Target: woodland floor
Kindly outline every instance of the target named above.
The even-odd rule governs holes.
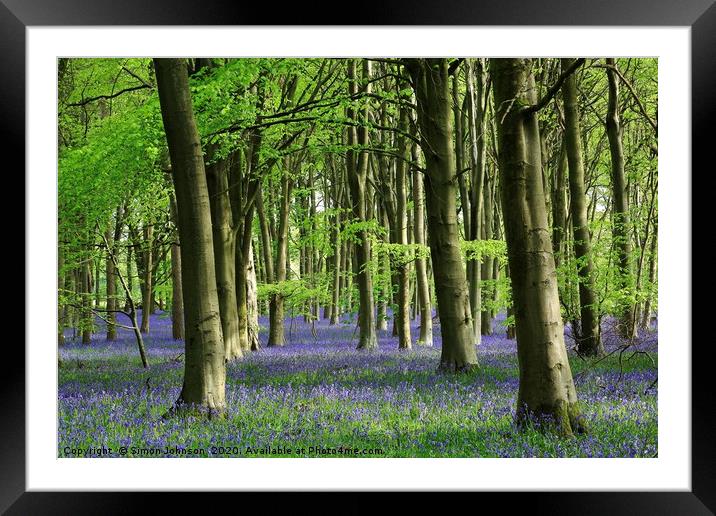
[[[183,342],[172,340],[170,314],[159,312],[151,317],[151,331],[145,338],[151,369],[143,370],[131,331],[120,330],[117,342],[106,342],[104,332],[95,333],[91,346],[71,341],[60,349],[58,435],[58,456],[155,457],[159,456],[282,457],[344,457],[346,449],[361,451],[360,456],[389,457],[654,457],[657,452],[657,329],[643,333],[633,347],[620,354],[620,343],[606,323],[603,331],[608,357],[595,364],[569,354],[580,402],[590,426],[590,434],[564,439],[532,429],[518,431],[513,422],[518,384],[516,342],[506,339],[502,322],[495,322],[495,335],[484,337],[478,352],[480,368],[458,376],[437,373],[441,342],[439,325],[435,326],[435,347],[400,351],[390,332],[379,332],[380,350],[373,352],[355,351],[355,323],[347,319],[334,327],[324,320],[315,322],[315,335],[301,317],[286,320],[286,347],[265,348],[227,366],[227,417],[208,420],[191,416],[161,418],[179,395],[183,371]],[[261,317],[261,342],[265,346],[268,321]],[[166,447],[183,449],[179,454],[166,451]],[[419,334],[414,321],[413,340]],[[573,344],[567,329],[567,346]]]

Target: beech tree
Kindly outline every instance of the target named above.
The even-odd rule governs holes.
[[[566,153],[568,161],[570,201],[572,219],[574,230],[574,252],[576,257],[579,280],[579,290],[581,313],[579,328],[573,328],[577,333],[578,351],[585,355],[602,355],[604,351],[600,336],[594,281],[594,267],[591,252],[591,238],[587,213],[587,203],[585,193],[585,182],[578,108],[577,109],[576,81],[575,74],[571,73],[565,80],[562,89],[564,100]],[[562,71],[570,70],[576,60],[566,57],[562,62]]]
[[[354,247],[354,267],[360,298],[358,322],[360,331],[358,349],[377,349],[377,339],[375,331],[374,299],[372,273],[370,268],[371,244],[367,228],[357,230]],[[353,216],[359,224],[365,224],[367,220],[366,212],[368,199],[367,187],[368,155],[365,151],[353,151],[352,146],[366,146],[368,142],[368,131],[366,127],[350,125],[347,130],[348,135],[347,142],[349,149],[346,156],[348,181],[351,193],[351,205]],[[371,71],[370,62],[364,59],[362,63],[362,77],[358,79],[356,60],[350,59],[347,64],[348,70],[349,94],[353,96],[359,92],[369,93],[371,87],[369,82]],[[347,114],[349,119],[358,121],[367,119],[367,106],[360,114],[350,107]]]
[[[498,122],[498,142],[504,221],[513,298],[520,378],[517,402],[517,420],[523,422],[533,417],[548,417],[554,420],[563,434],[585,431],[565,345],[553,254],[541,173],[541,146],[536,111],[539,106],[530,59],[491,59],[490,65],[494,89],[495,112]]]
[[[220,412],[226,408],[225,385],[226,378],[225,355],[216,282],[210,207],[203,153],[193,113],[191,94],[189,89],[187,64],[185,59],[155,58],[154,63],[162,115],[171,162],[173,183],[176,194],[178,226],[181,244],[182,284],[184,300],[185,356],[184,381],[176,406],[192,405]]]
[[[410,74],[417,101],[417,117],[421,133],[421,146],[425,157],[426,167],[424,181],[428,226],[428,237],[433,267],[437,304],[443,340],[439,369],[449,371],[463,371],[477,365],[477,356],[475,347],[466,276],[460,244],[457,217],[457,187],[453,141],[453,129],[450,105],[450,64],[447,58],[434,59],[405,59],[405,65]]]

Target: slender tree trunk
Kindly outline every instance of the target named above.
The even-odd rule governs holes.
[[[483,235],[485,240],[490,240],[494,239],[493,230],[494,221],[493,218],[494,211],[493,204],[492,182],[486,170],[483,193],[484,201],[483,208]],[[495,288],[495,282],[496,278],[493,277],[493,261],[495,261],[492,256],[484,256],[482,262],[481,279],[488,283],[483,283],[483,288],[482,299],[492,299],[492,295]],[[492,335],[493,331],[491,310],[483,305],[481,313],[481,335]]]
[[[117,259],[108,238],[104,237],[104,242],[107,253],[113,263],[115,274],[124,290],[128,307],[124,312],[129,318],[132,324],[131,329],[132,329],[136,340],[141,361],[144,368],[149,368],[148,361],[144,344],[137,317],[136,307],[131,296],[131,292],[126,282],[119,269]]]
[[[613,203],[612,209],[613,237],[614,243],[617,253],[617,260],[619,272],[619,287],[625,294],[626,299],[632,298],[631,291],[634,285],[631,261],[631,239],[629,235],[630,222],[627,186],[624,167],[624,154],[622,142],[622,130],[619,111],[619,79],[615,70],[608,67],[607,72],[609,88],[608,109],[606,120],[606,126],[611,158],[611,171]],[[631,338],[636,337],[637,331],[635,323],[636,310],[634,301],[625,301],[619,308],[620,313],[619,332],[624,338]],[[608,66],[616,67],[615,59],[607,57],[606,62]]]
[[[257,281],[253,245],[249,247],[249,264],[247,268],[246,281],[246,300],[248,325],[247,329],[249,345],[251,351],[257,351],[261,348],[258,333],[259,333],[258,310]]]
[[[106,337],[106,341],[115,341],[117,337],[116,318],[115,310],[117,310],[116,301],[116,282],[114,266],[113,262],[110,256],[110,250],[108,250],[105,263],[106,277],[106,305],[107,313],[105,318],[107,322]],[[111,247],[114,241],[109,228],[106,232],[106,238]]]
[[[416,345],[433,346],[432,306],[427,271],[427,261],[420,251],[415,261],[416,267],[416,288],[418,296],[420,319],[420,333]],[[413,226],[415,243],[421,245],[427,245],[425,231],[424,195],[423,188],[423,180],[418,170],[413,170],[413,198],[414,220]],[[413,145],[413,161],[417,162],[418,157],[417,147]]]
[[[93,316],[91,311],[92,303],[92,276],[90,266],[91,257],[87,257],[83,262],[81,269],[80,280],[82,300],[82,317],[81,321],[82,335],[82,344],[90,344],[94,325]]]
[[[123,222],[123,210],[121,205],[116,209],[115,220],[115,226],[113,234],[107,231],[107,240],[110,247],[107,253],[105,266],[106,268],[106,303],[107,315],[106,320],[108,321],[107,328],[107,341],[115,341],[117,337],[116,320],[116,312],[114,311],[119,310],[117,292],[117,274],[115,264],[112,256],[114,253],[114,247],[119,241],[121,237]]]
[[[469,240],[475,241],[480,239],[482,231],[483,206],[485,175],[485,115],[483,105],[485,82],[484,68],[481,59],[467,59],[467,82],[468,112],[470,143],[470,157],[472,171],[471,182],[471,220]],[[482,301],[481,272],[481,262],[471,259],[468,263],[468,274],[470,303],[472,315],[474,340],[478,346],[481,341],[481,323]]]
[[[562,87],[565,115],[565,134],[566,150],[568,161],[571,211],[574,228],[574,250],[577,262],[581,314],[579,335],[577,339],[577,347],[580,354],[587,356],[597,356],[603,354],[604,350],[600,337],[596,294],[594,284],[594,268],[591,250],[591,240],[588,221],[583,158],[581,142],[581,134],[577,101],[577,85],[575,75],[571,74],[564,82]],[[575,59],[565,57],[562,61],[562,70],[567,70]]]
[[[144,248],[143,254],[144,274],[144,285],[142,307],[141,332],[145,334],[149,332],[151,308],[152,303],[153,281],[152,273],[153,269],[152,263],[153,257],[152,247],[153,233],[153,225],[149,224],[143,228],[143,234],[144,238],[143,242]]]
[[[357,240],[354,246],[355,269],[360,299],[358,321],[360,332],[357,349],[363,349],[368,350],[377,349],[378,345],[375,328],[374,313],[373,281],[370,268],[371,246],[367,230],[362,230],[357,233]],[[368,155],[366,151],[357,151],[349,150],[347,153],[349,186],[351,190],[351,201],[354,218],[362,222],[368,220],[366,215],[367,207],[367,189]],[[363,60],[363,77],[364,84],[359,88],[356,73],[356,64],[355,59],[348,59],[349,95],[356,95],[360,92],[365,93],[370,93],[370,85],[367,81],[370,77],[370,61]],[[367,146],[368,140],[368,130],[363,126],[356,128],[352,126],[348,130],[348,146]],[[359,118],[352,107],[348,110],[348,118],[359,121],[368,119],[367,106]]]
[[[334,266],[332,280],[332,290],[330,316],[329,324],[334,325],[338,323],[340,312],[341,277],[342,273],[341,266],[343,262],[342,247],[342,243],[340,239],[340,227],[341,221],[340,214],[336,212],[335,221],[335,227],[332,232],[333,236],[334,255],[333,260]]]
[[[460,242],[456,206],[457,190],[449,87],[448,64],[447,58],[434,59],[406,59],[406,65],[411,75],[417,101],[418,122],[421,130],[421,142],[426,162],[426,173],[424,177],[429,237],[437,301],[442,337],[440,369],[447,371],[462,371],[477,365],[477,359],[467,283]]]
[[[540,139],[536,113],[522,111],[521,106],[536,105],[537,97],[529,59],[491,59],[496,117],[498,121],[498,142],[504,222],[512,287],[520,377],[516,416],[520,423],[532,417],[549,417],[555,420],[560,432],[567,435],[584,430],[566,349],[556,281],[556,275],[541,174]]]
[[[173,339],[178,340],[184,339],[184,317],[183,298],[181,276],[181,258],[180,247],[177,243],[173,243],[171,251],[172,275],[172,333]]]
[[[58,345],[61,346],[65,344],[64,332],[66,324],[66,307],[67,305],[64,299],[66,295],[67,283],[66,278],[67,274],[64,270],[64,253],[61,245],[58,245],[57,281],[58,293]]]
[[[553,251],[556,265],[558,268],[564,254],[563,246],[563,242],[567,232],[567,210],[566,173],[568,165],[567,160],[566,145],[563,137],[558,163],[555,172],[555,176],[552,183],[553,188],[552,193],[552,209],[553,229],[552,233],[553,247]]]
[[[657,266],[657,233],[655,230],[651,236],[649,255],[649,265],[648,286],[649,290],[645,301],[640,326],[647,331],[650,327],[652,313],[652,303],[653,293],[655,289]]]
[[[273,249],[269,223],[267,217],[263,200],[263,188],[259,186],[256,199],[256,210],[259,218],[259,222],[261,241],[261,250],[263,254],[264,272],[264,280],[266,284],[273,284],[275,280],[273,265]],[[270,300],[267,301],[268,311],[270,314]]]
[[[405,137],[398,135],[398,151],[403,159],[396,159],[396,231],[397,243],[407,248],[408,240],[407,195],[407,169],[408,149]],[[408,349],[412,348],[410,324],[410,273],[409,260],[401,259],[397,265],[396,270],[398,281],[398,292],[397,299],[398,313],[396,318],[399,349]],[[408,129],[408,113],[405,107],[401,106],[399,128],[405,133]]]
[[[184,317],[183,296],[181,274],[181,256],[178,230],[175,235],[171,248],[172,286],[172,304],[171,308],[172,314],[172,333],[173,339],[178,340],[184,339]],[[178,222],[176,210],[176,200],[173,192],[170,198],[170,203],[172,218],[176,227],[178,227]]]
[[[195,405],[214,411],[223,411],[225,407],[225,386],[226,374],[220,312],[217,291],[211,227],[211,214],[202,149],[194,117],[185,59],[154,59],[162,116],[171,160],[173,180],[176,194],[181,251],[185,317],[185,360],[184,383],[176,406]]]
[[[127,277],[126,279],[127,283],[127,287],[130,293],[130,297],[133,290],[133,283],[132,262],[133,264],[132,255],[133,246],[128,246],[127,249],[126,265]],[[129,307],[129,302],[128,298],[125,302],[125,311],[127,311]]]
[[[287,171],[285,171],[281,181],[282,193],[279,214],[279,224],[277,238],[275,277],[277,284],[279,284],[287,280],[288,244],[288,231],[290,202],[293,186],[293,182]],[[283,346],[285,342],[284,315],[284,296],[280,293],[276,293],[271,296],[270,309],[270,322],[268,344],[269,347],[276,346]]]
[[[252,255],[252,223],[254,210],[253,205],[248,207],[239,233],[240,237],[237,241],[236,252],[236,299],[238,312],[239,341],[241,349],[245,352],[259,349],[258,341],[252,341],[252,331],[250,318],[249,279],[249,274],[254,273],[255,282],[255,273],[253,269],[249,270],[250,262]],[[248,188],[259,188],[258,183],[249,183]]]

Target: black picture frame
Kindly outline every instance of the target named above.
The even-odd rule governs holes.
[[[716,112],[716,5],[713,0],[603,0],[542,0],[538,1],[504,0],[487,4],[466,0],[436,0],[428,4],[403,0],[396,2],[364,2],[341,7],[334,3],[301,3],[289,9],[266,3],[229,2],[218,0],[97,0],[85,2],[78,0],[0,0],[0,70],[4,71],[0,87],[0,142],[4,155],[19,158],[13,170],[24,170],[25,126],[25,28],[30,26],[95,25],[281,25],[285,24],[338,25],[452,25],[663,26],[691,26],[692,114],[692,169],[713,171],[714,116]],[[480,493],[479,506],[486,508],[496,501],[502,507],[526,504],[546,514],[713,514],[716,509],[716,458],[713,433],[716,429],[709,352],[712,345],[708,341],[692,347],[692,492],[668,492],[510,493],[507,500],[502,493]],[[0,472],[0,510],[12,514],[35,514],[134,513],[158,498],[151,493],[26,492],[25,387],[25,351],[21,346],[7,342],[3,351],[6,363],[0,384],[2,394]],[[159,501],[167,514],[177,507],[186,509],[203,498],[173,492]],[[291,504],[310,499],[310,493],[294,493]],[[684,335],[684,341],[669,345],[692,346],[692,335]],[[415,493],[410,500],[422,504],[422,497]],[[337,15],[340,9],[352,8],[351,14]],[[692,171],[685,170],[684,181],[694,177]]]

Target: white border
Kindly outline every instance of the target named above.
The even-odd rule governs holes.
[[[690,490],[691,395],[690,390],[690,159],[690,28],[659,28],[497,28],[404,27],[366,28],[185,28],[74,28],[28,27],[27,32],[27,253],[29,269],[27,276],[27,490],[81,490],[356,489],[601,490]],[[426,459],[339,460],[301,459],[182,460],[58,459],[56,435],[57,382],[55,353],[56,281],[55,269],[56,243],[56,57],[61,56],[175,56],[179,55],[278,56],[603,56],[659,56],[659,137],[660,201],[659,297],[660,319],[659,455],[657,459]]]

